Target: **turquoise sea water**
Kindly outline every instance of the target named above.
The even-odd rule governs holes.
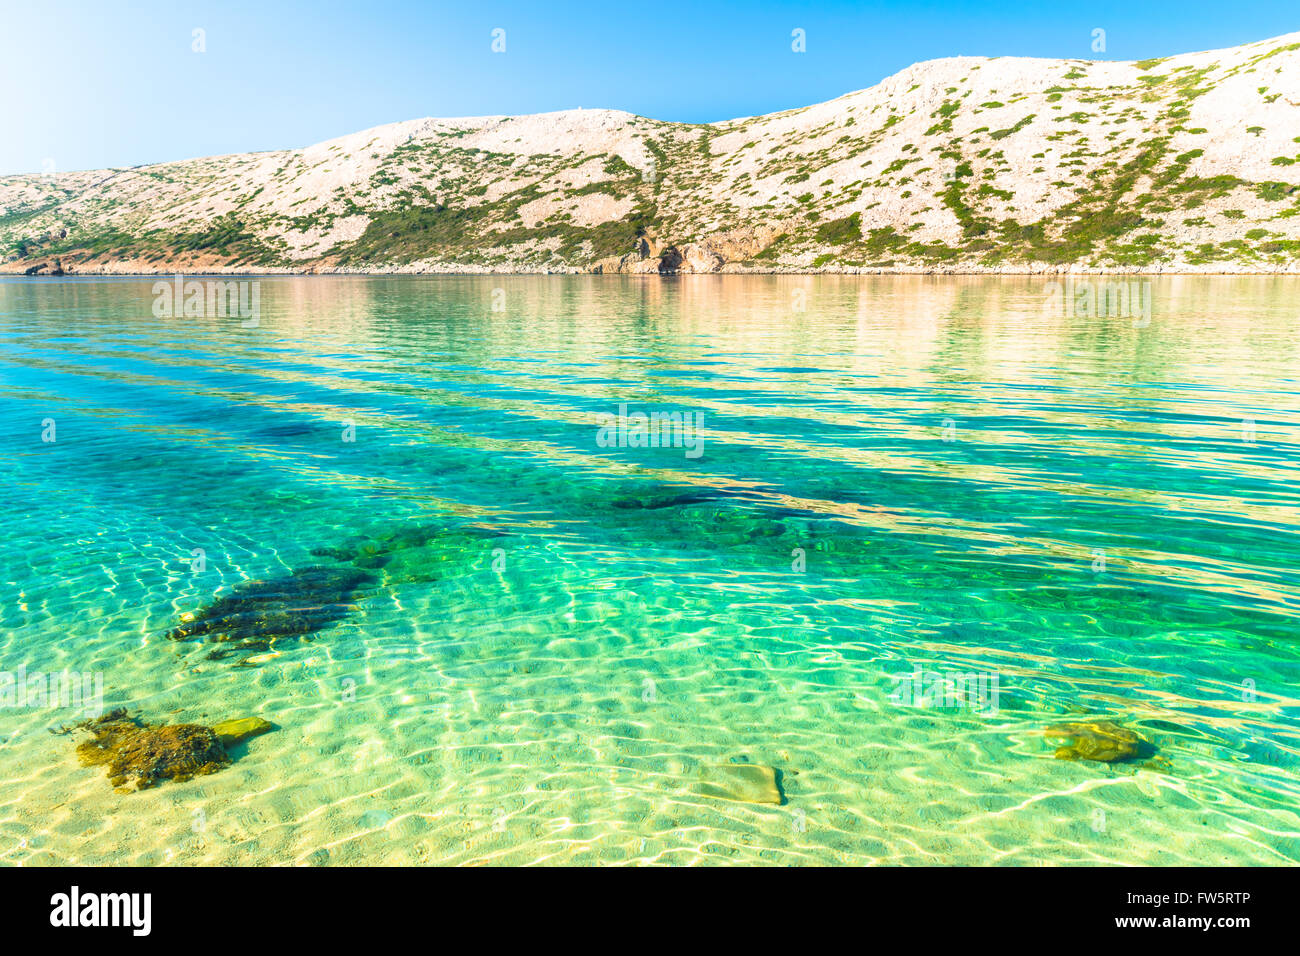
[[[0,280],[1,672],[85,672],[103,678],[103,702],[160,723],[263,716],[278,729],[237,746],[233,765],[214,775],[123,795],[73,756],[76,738],[46,732],[79,718],[62,707],[0,707],[0,859],[8,863],[535,863],[1280,864],[1300,862],[1300,458],[1300,280],[1256,278],[1153,279],[1150,319],[1055,298],[1039,279],[786,277],[285,278],[259,280],[260,319],[154,316],[153,279]],[[251,587],[307,632],[225,644],[167,634]],[[1111,720],[1150,743],[1144,759],[1114,764],[1056,759],[1047,727],[1076,720]],[[631,413],[678,412],[700,428],[675,447],[628,447],[597,440],[621,404]],[[756,805],[702,795],[734,763],[780,769],[785,802]],[[986,693],[905,699],[901,675],[973,681]]]

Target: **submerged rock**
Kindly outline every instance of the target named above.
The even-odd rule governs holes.
[[[1055,757],[1059,759],[1100,761],[1110,763],[1144,758],[1153,754],[1155,749],[1151,744],[1133,732],[1109,720],[1091,720],[1056,724],[1045,730],[1045,737],[1069,741],[1056,749]]]
[[[166,635],[173,640],[201,639],[224,646],[209,651],[208,659],[217,660],[239,654],[238,666],[251,666],[265,661],[253,652],[273,651],[278,640],[322,631],[356,610],[353,600],[380,580],[373,572],[383,569],[387,582],[434,581],[442,577],[446,566],[462,565],[468,569],[483,551],[483,541],[505,536],[503,532],[474,526],[462,527],[440,524],[403,526],[390,530],[348,538],[339,545],[313,548],[312,555],[348,563],[352,566],[310,566],[295,569],[281,577],[243,582],[199,611],[187,615]]]
[[[76,753],[85,766],[106,765],[110,783],[121,792],[149,789],[164,780],[181,781],[216,772],[230,763],[231,759],[213,729],[195,724],[149,725],[131,717],[121,708],[95,719],[82,722],[76,728],[90,732],[91,738],[77,746]]]
[[[356,552],[352,549],[348,548],[332,547],[321,547],[312,549],[310,553],[314,556],[319,557],[323,557],[343,561],[350,561],[356,556]]]
[[[260,717],[250,717],[227,720],[213,725],[212,729],[223,746],[229,746],[249,738],[275,729],[273,724]]]
[[[84,766],[106,765],[110,783],[120,792],[148,789],[165,780],[182,781],[219,771],[233,761],[225,747],[276,728],[259,716],[223,721],[212,727],[194,724],[149,725],[129,715],[125,708],[118,708],[98,718],[87,720],[61,731],[85,730],[91,737],[77,746],[76,753]]]
[[[612,507],[625,510],[654,510],[715,501],[723,496],[718,492],[709,490],[700,490],[678,493],[653,491],[640,495],[627,496],[613,499],[610,503]]]
[[[752,764],[729,764],[704,767],[701,771],[700,796],[756,804],[783,804],[785,799],[781,784],[781,771],[769,766]]]
[[[313,633],[332,625],[353,610],[351,602],[364,586],[375,583],[373,576],[359,569],[343,568],[306,567],[276,579],[247,581],[235,586],[231,594],[221,597],[192,615],[166,635],[173,640],[202,638],[214,643],[233,644],[235,651],[271,650],[276,639]],[[232,649],[221,649],[208,654],[212,660],[228,656]]]
[[[313,555],[351,563],[354,567],[367,570],[384,569],[400,558],[406,563],[428,564],[464,561],[481,550],[484,541],[504,537],[504,532],[480,527],[460,527],[439,524],[402,526],[396,529],[350,538],[340,545],[313,549]],[[418,552],[405,556],[403,552]]]

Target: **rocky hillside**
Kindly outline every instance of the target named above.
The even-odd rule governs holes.
[[[706,125],[667,123],[611,110],[579,110],[531,116],[420,120],[385,126],[303,149],[226,156],[137,168],[0,178],[0,269],[7,272],[340,271],[446,272],[453,271],[1028,271],[1074,269],[1235,272],[1300,271],[1300,33],[1233,49],[1138,62],[961,57],[916,64],[874,87],[808,108]]]

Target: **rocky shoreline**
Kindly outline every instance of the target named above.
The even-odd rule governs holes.
[[[60,272],[45,270],[34,272],[24,263],[0,263],[0,277],[44,279],[62,277],[167,277],[177,275],[217,275],[241,277],[352,276],[484,276],[595,275],[669,278],[694,275],[735,276],[823,275],[896,276],[1129,276],[1300,276],[1300,262],[1281,264],[1264,264],[1228,269],[1215,265],[1162,264],[1127,267],[1105,267],[1032,263],[1000,266],[856,267],[831,265],[805,268],[782,266],[755,268],[731,263],[707,272],[674,269],[604,270],[597,268],[544,268],[521,264],[474,266],[453,263],[404,265],[390,268],[315,267],[307,268],[272,267],[255,269],[239,266],[195,267],[182,265],[164,265],[147,269],[131,264],[121,268],[114,264],[98,265],[87,268],[66,266]]]

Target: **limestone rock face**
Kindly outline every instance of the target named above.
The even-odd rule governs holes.
[[[598,274],[707,274],[719,272],[728,264],[750,260],[770,244],[779,232],[775,228],[765,227],[733,230],[709,236],[699,241],[682,244],[668,243],[649,235],[638,238],[633,251],[621,256],[606,257],[593,264],[592,272]]]
[[[695,274],[714,273],[720,270],[727,260],[724,256],[717,252],[700,244],[688,244],[683,249],[683,259],[679,271]]]
[[[674,274],[681,271],[684,259],[682,253],[674,246],[669,246],[663,250],[658,259],[658,271],[662,274]]]

